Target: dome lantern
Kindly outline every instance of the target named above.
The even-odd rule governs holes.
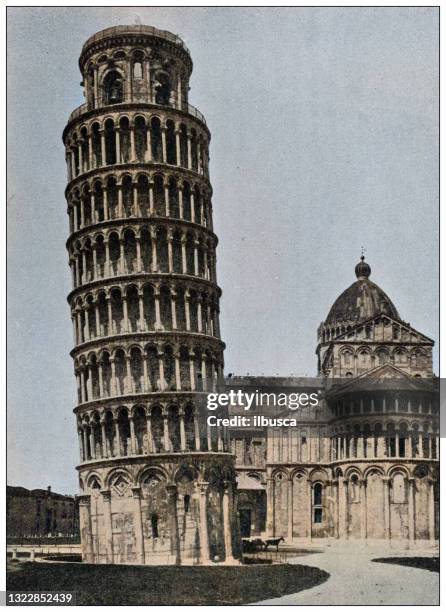
[[[364,255],[362,253],[360,260],[361,260],[355,267],[355,273],[358,280],[363,280],[368,279],[371,273],[371,269],[369,265],[364,261],[365,259]]]

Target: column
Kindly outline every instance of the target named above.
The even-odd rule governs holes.
[[[184,219],[184,215],[183,196],[183,183],[179,182],[178,185],[178,189],[179,209],[179,215],[180,219]]]
[[[144,316],[144,307],[143,294],[141,291],[138,295],[139,317],[139,330],[144,332],[146,328],[146,324]]]
[[[164,184],[164,188],[165,208],[165,213],[168,218],[170,215],[170,211],[169,192],[169,188],[167,179],[165,179]]]
[[[70,153],[71,172],[71,177],[70,175],[71,180],[75,178],[76,174],[75,159],[74,151],[72,149]]]
[[[115,138],[116,158],[116,162],[117,164],[121,163],[120,144],[120,132],[119,127],[115,126]]]
[[[222,504],[223,508],[223,527],[225,551],[225,563],[235,563],[235,559],[233,555],[232,536],[232,527],[231,523],[232,507],[232,482],[228,481],[224,481],[224,486]]]
[[[176,307],[176,299],[177,295],[173,288],[172,288],[170,293],[171,297],[171,307],[172,325],[172,329],[175,330],[177,329]]]
[[[160,383],[160,387],[162,390],[166,388],[166,383],[164,375],[164,366],[163,357],[164,353],[160,350],[158,350],[157,357],[158,355],[159,376]]]
[[[434,483],[433,479],[429,478],[428,480],[429,492],[428,510],[429,528],[429,539],[432,543],[435,539],[435,510],[434,487]]]
[[[200,294],[197,299],[197,312],[198,332],[202,334],[203,329],[202,322],[202,302],[203,300]]]
[[[274,504],[274,481],[272,477],[267,477],[266,487],[267,499],[267,505],[266,528],[267,534],[270,538],[274,536],[275,527]]]
[[[186,449],[186,435],[185,430],[184,413],[184,409],[180,407],[179,411],[179,415],[180,435],[180,445],[181,451],[185,451]]]
[[[360,491],[361,513],[361,518],[360,535],[363,540],[367,538],[367,492],[366,488],[367,482],[364,478],[360,482]]]
[[[90,425],[90,445],[91,457],[92,459],[96,459],[95,448],[95,444],[94,427],[92,422]]]
[[[144,386],[144,390],[147,392],[152,390],[151,382],[150,381],[148,371],[148,358],[147,354],[144,353],[143,358],[143,370]]]
[[[80,369],[80,379],[81,399],[81,403],[83,403],[86,401],[85,384],[85,376],[84,369],[82,366]]]
[[[190,306],[189,302],[190,298],[189,290],[186,290],[184,294],[185,306],[186,329],[186,331],[190,331],[191,327],[190,322]]]
[[[90,501],[90,495],[78,495],[79,505],[79,513],[80,525],[81,541],[82,555],[83,561],[89,562],[93,562],[94,560],[91,526]]]
[[[309,478],[307,481],[308,485],[307,491],[308,493],[308,497],[307,502],[308,500],[307,517],[307,535],[309,540],[311,541],[312,535],[312,524],[313,516],[312,518],[313,506],[312,501],[313,491],[312,482]],[[308,439],[311,440],[311,437]]]
[[[117,416],[114,416],[113,419],[115,426],[115,437],[116,453],[117,457],[122,455],[121,450],[121,444],[119,426],[118,420]]]
[[[132,124],[129,129],[130,133],[130,162],[134,162],[136,161],[135,142],[135,138],[134,127]]]
[[[145,563],[145,551],[144,544],[143,527],[141,507],[141,487],[132,487],[133,498],[134,502],[134,527],[136,550],[137,557],[138,563],[143,564]]]
[[[112,356],[110,359],[111,373],[111,391],[112,395],[116,396],[117,394],[116,373],[115,360]]]
[[[195,380],[195,366],[194,362],[195,354],[192,350],[189,352],[190,366],[190,381],[191,391],[195,391],[196,387]]]
[[[197,412],[198,412],[197,406],[195,409],[194,418],[194,428],[195,446],[195,450],[199,452],[201,445],[200,438],[199,425]]]
[[[151,138],[150,125],[147,125],[146,136],[146,146],[145,161],[152,161],[152,153]]]
[[[111,335],[113,332],[113,324],[112,309],[111,298],[108,296],[106,296],[107,310],[108,317],[107,326],[107,335]]]
[[[130,435],[130,440],[131,454],[137,454],[137,443],[135,433],[134,420],[133,415],[129,414]]]
[[[167,153],[166,134],[166,130],[165,126],[162,126],[161,129],[162,149],[162,161],[163,163],[167,163]]]
[[[167,409],[163,408],[162,414],[163,418],[163,435],[164,449],[167,453],[170,449],[169,428],[168,425],[168,418]]]
[[[93,154],[92,139],[92,135],[93,134],[89,133],[88,138],[88,158],[89,156],[88,164],[88,168],[89,170],[93,169]]]
[[[81,464],[85,459],[84,454],[84,452],[83,433],[82,428],[79,428],[78,431],[78,438],[80,453],[80,460]]]
[[[173,242],[172,230],[169,229],[167,235],[168,260],[168,272],[171,273],[173,272],[173,257],[172,240]]]
[[[190,169],[192,168],[192,161],[191,142],[191,135],[189,131],[188,130],[187,137],[187,168]]]
[[[86,461],[90,459],[91,458],[89,453],[88,450],[89,445],[88,442],[87,425],[83,422],[82,427],[83,444],[84,454],[84,461]]]
[[[138,235],[135,239],[136,243],[136,261],[137,271],[141,273],[142,268],[141,249],[140,238]]]
[[[208,386],[207,383],[207,378],[205,354],[202,355],[201,369],[202,377],[202,381],[203,391],[206,391]]]
[[[84,169],[83,158],[83,152],[82,147],[83,139],[80,139],[79,142],[78,146],[79,166],[79,174],[83,173]]]
[[[102,458],[106,458],[107,456],[107,445],[105,423],[105,417],[101,415],[100,422],[101,429],[102,447]]]
[[[290,543],[293,539],[293,480],[291,476],[288,480],[288,489],[287,493],[288,511],[287,516],[288,520],[287,529],[287,538]]]
[[[413,456],[412,437],[412,431],[409,430],[408,433],[408,437],[406,438],[407,446],[407,456],[408,458],[412,458]]]
[[[138,203],[138,192],[137,183],[133,181],[132,186],[132,210],[131,215],[138,217],[140,216],[140,211]]]
[[[133,382],[131,372],[131,368],[130,357],[129,355],[125,355],[126,367],[126,374],[124,384],[124,393],[133,393]]]
[[[102,166],[105,166],[107,161],[106,159],[106,155],[105,136],[104,129],[100,129],[102,130],[99,130],[100,134],[101,148],[101,158]]]
[[[175,564],[180,566],[181,562],[180,543],[178,530],[177,507],[177,486],[173,484],[166,485],[168,509],[168,513],[170,537],[170,549],[171,553],[175,558]]]
[[[94,68],[93,77],[93,105],[95,109],[99,106],[98,85],[98,67],[97,64]]]
[[[99,305],[97,301],[93,303],[93,305],[95,316],[95,322],[96,330],[95,337],[97,337],[101,335],[101,331],[99,311]]]
[[[104,276],[110,276],[112,272],[112,267],[111,263],[110,254],[109,243],[107,239],[104,242],[105,251],[104,272]]]
[[[122,185],[123,184],[119,183],[116,186],[117,190],[118,200],[118,218],[120,218],[120,219],[124,217],[123,208],[123,202]]]
[[[199,241],[196,239],[194,239],[194,272],[195,276],[198,276],[199,275],[198,256],[198,249]]]
[[[385,539],[390,540],[391,536],[390,523],[390,479],[384,476],[382,480],[383,482],[383,488],[384,500],[383,504],[384,510],[384,529]]]
[[[339,480],[332,480],[332,491],[334,491],[334,504],[333,509],[334,537],[338,539],[340,538],[339,530],[339,519],[340,515],[339,508],[340,495],[339,488]]]
[[[153,181],[149,181],[149,214],[152,216],[154,213],[154,200],[153,185],[154,185]]]
[[[151,227],[150,230],[151,247],[152,255],[152,265],[151,263],[152,272],[156,272],[157,270],[157,250],[156,235],[156,231],[154,227]]]
[[[73,333],[73,340],[75,345],[76,345],[80,342],[78,342],[77,327],[77,320],[76,322],[77,317],[76,314],[73,314],[71,318],[72,319]]]
[[[129,332],[129,324],[128,313],[127,298],[124,294],[122,297],[123,309],[123,324],[124,332]]]
[[[175,368],[175,373],[176,391],[180,391],[182,386],[181,384],[180,365],[179,356],[179,352],[175,352],[174,354]]]
[[[187,274],[187,267],[186,246],[186,238],[185,234],[181,234],[181,246],[182,266],[182,272],[183,274]]]
[[[414,501],[414,478],[410,477],[412,478],[408,478],[408,512],[409,542],[411,546],[415,539],[415,524]]]
[[[107,194],[107,190],[104,186],[102,189],[103,203],[103,207],[104,221],[106,221],[109,219],[108,202]]]
[[[104,530],[106,549],[106,563],[113,563],[113,543],[112,526],[111,503],[111,492],[108,490],[102,490],[101,492],[103,500],[104,524]]]
[[[149,453],[150,453],[154,452],[151,423],[151,415],[150,413],[146,415],[146,416],[147,438],[148,436],[148,447]]]
[[[207,491],[209,483],[207,482],[201,481],[197,483],[199,495],[200,525],[199,524],[200,546],[200,560],[202,564],[208,564],[210,560],[208,531],[207,518]]]
[[[118,274],[124,275],[126,272],[125,247],[125,242],[123,238],[120,238],[119,241],[119,246],[120,244],[119,251],[118,270]]]
[[[101,399],[104,395],[103,376],[103,369],[102,371],[103,363],[99,360],[98,367],[98,372],[99,392],[99,396]]]
[[[177,166],[181,166],[181,159],[180,140],[180,132],[177,128],[177,130],[175,130],[176,146],[176,164]]]
[[[162,328],[160,310],[160,290],[158,286],[156,286],[154,290],[155,312],[155,330],[161,330]]]

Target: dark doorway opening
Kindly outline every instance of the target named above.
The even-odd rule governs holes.
[[[241,537],[250,537],[251,533],[251,509],[240,509],[239,511],[240,529]]]

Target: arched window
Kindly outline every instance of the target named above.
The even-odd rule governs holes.
[[[151,516],[151,524],[152,538],[157,538],[159,537],[158,532],[158,515],[154,513]]]
[[[170,78],[168,74],[164,72],[161,72],[156,75],[155,90],[155,103],[162,105],[169,105],[171,89]]]
[[[349,496],[350,502],[359,502],[359,479],[357,475],[353,474],[350,479],[350,494]]]
[[[136,79],[142,79],[143,77],[143,63],[142,65],[143,58],[142,54],[140,52],[136,52],[134,56],[133,65],[133,78]]]
[[[189,510],[190,504],[190,495],[186,494],[184,497],[184,510],[186,514]]]
[[[386,350],[378,350],[376,354],[378,361],[379,365],[381,365],[386,364],[389,360],[389,356]]]
[[[323,515],[322,501],[323,491],[323,487],[321,483],[316,483],[313,488],[313,523],[322,523]]]
[[[322,505],[322,484],[318,483],[314,485],[314,505]]]
[[[403,474],[397,472],[394,476],[392,481],[393,503],[406,503],[406,482]]]
[[[110,71],[106,76],[103,83],[104,95],[105,104],[115,104],[119,103],[123,101],[123,84],[122,79],[120,75],[117,71]]]
[[[351,365],[353,360],[353,356],[351,352],[347,351],[343,353],[343,359],[344,365],[349,366]]]

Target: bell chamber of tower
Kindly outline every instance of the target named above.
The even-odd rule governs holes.
[[[212,222],[212,191],[208,172],[210,134],[203,115],[187,102],[192,63],[188,49],[176,35],[146,25],[111,27],[90,37],[82,48],[79,64],[86,103],[73,111],[63,132],[68,174],[66,193],[70,230],[67,246],[73,286],[68,298],[73,323],[74,347],[72,351],[78,395],[75,411],[79,438],[80,522],[83,560],[96,563],[137,563],[144,564],[232,562],[238,553],[234,464],[225,429],[206,426],[205,394],[223,385],[223,349],[219,326],[219,300],[221,295],[216,276],[216,238]]]

